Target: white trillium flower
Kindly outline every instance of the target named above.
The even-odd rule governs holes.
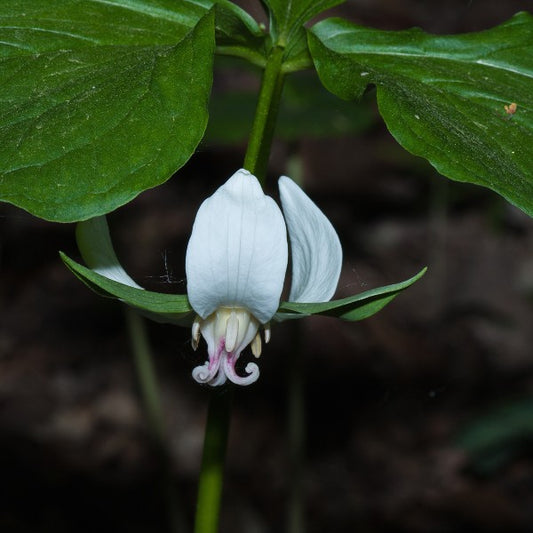
[[[261,355],[261,329],[266,343],[270,338],[270,322],[303,317],[315,314],[327,314],[351,321],[362,320],[378,312],[401,292],[423,276],[426,268],[411,278],[399,283],[373,289],[330,302],[339,280],[342,261],[342,251],[338,236],[327,218],[291,178],[283,176],[278,180],[282,211],[273,200],[264,194],[256,177],[241,168],[201,205],[196,217],[187,249],[186,265],[187,277],[187,294],[164,294],[145,290],[136,283],[121,266],[113,248],[105,216],[100,216],[78,223],[76,230],[78,246],[88,268],[61,254],[62,259],[72,271],[91,288],[118,299],[154,320],[189,327],[192,321],[192,347],[197,350],[201,335],[207,341],[208,360],[191,372],[196,381],[214,386],[223,384],[228,380],[241,385],[250,385],[260,376],[257,363],[249,362],[242,371],[235,367],[244,348],[249,345],[256,358]],[[289,301],[280,303],[287,267],[289,243],[291,250],[292,276]]]
[[[192,346],[197,349],[201,335],[207,341],[209,359],[192,371],[196,381],[214,386],[224,384],[227,379],[236,384],[247,385],[256,381],[259,376],[259,367],[253,362],[246,364],[244,377],[238,374],[235,367],[242,351],[249,343],[255,358],[261,354],[260,328],[264,328],[265,342],[270,338],[270,321],[274,318],[280,303],[288,260],[287,231],[290,239],[292,266],[292,281],[289,299],[293,302],[321,302],[330,300],[334,293],[339,279],[342,261],[342,251],[339,239],[331,223],[312,201],[290,178],[283,176],[278,180],[283,213],[272,198],[265,195],[256,177],[242,168],[200,206],[188,245],[186,259],[187,291],[190,304],[197,315],[192,327]]]
[[[341,271],[342,251],[338,236],[328,219],[299,187],[288,176],[278,179],[282,209],[269,197],[264,194],[258,180],[246,170],[240,169],[199,207],[186,253],[187,295],[163,294],[144,290],[125,272],[114,252],[105,215],[78,223],[76,231],[78,246],[88,268],[61,254],[66,264],[78,277],[92,288],[122,301],[152,319],[189,327],[192,321],[192,346],[197,349],[202,335],[207,342],[208,361],[192,370],[195,381],[215,386],[229,381],[243,385],[253,383],[260,376],[257,363],[249,362],[242,371],[235,366],[243,350],[248,344],[256,358],[260,356],[262,347],[261,334],[263,329],[265,343],[270,340],[270,322],[304,317],[313,314],[327,314],[351,321],[361,320],[373,315],[424,274],[425,268],[408,280],[332,301]],[[288,261],[289,243],[291,251],[292,279],[288,302],[280,302]]]
[[[339,239],[331,223],[295,182],[283,175],[278,181],[283,212],[272,198],[265,195],[257,178],[244,169],[240,169],[210,197],[202,203],[196,216],[186,254],[187,298],[176,318],[165,313],[154,300],[165,306],[172,295],[158,295],[144,290],[126,272],[120,264],[113,249],[105,217],[97,217],[78,224],[76,232],[79,249],[86,263],[93,272],[112,282],[130,305],[138,306],[139,298],[144,302],[139,308],[152,319],[180,323],[193,311],[197,314],[192,326],[192,347],[197,350],[201,335],[207,341],[208,361],[193,369],[192,375],[196,381],[214,386],[230,381],[242,385],[252,384],[260,376],[257,363],[251,362],[244,367],[245,376],[236,371],[236,364],[244,348],[250,345],[253,354],[257,359],[262,351],[261,329],[267,344],[270,338],[270,321],[305,316],[305,314],[278,313],[288,262],[288,234],[291,251],[292,280],[289,298],[291,303],[313,303],[329,301],[335,292],[342,264],[342,251]],[[99,287],[103,282],[92,279]],[[76,263],[69,261],[72,269]]]

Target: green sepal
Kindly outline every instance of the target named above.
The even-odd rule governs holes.
[[[101,275],[69,258],[66,254],[60,251],[60,256],[68,268],[88,287],[100,295],[116,299],[135,308],[152,319],[161,322],[177,324],[183,326],[190,325],[195,317],[186,295],[180,295],[159,293],[133,287],[114,281]]]
[[[365,319],[375,314],[388,304],[401,292],[413,284],[423,276],[427,270],[427,266],[414,276],[402,282],[372,289],[356,295],[336,300],[326,302],[310,303],[282,302],[275,319],[279,321],[295,318],[301,318],[311,315],[321,315],[330,316],[343,319],[349,321],[357,321]]]
[[[60,251],[60,256],[66,265],[84,284],[97,293],[103,296],[117,299],[141,311],[151,318],[157,321],[177,324],[184,326],[191,324],[194,317],[194,313],[186,295],[177,295],[153,292],[129,286],[109,279],[78,263]],[[402,282],[369,290],[359,294],[341,299],[326,302],[310,303],[282,302],[275,316],[276,322],[295,318],[302,318],[312,315],[322,315],[335,317],[350,321],[362,320],[375,314],[383,308],[401,292],[413,284],[425,274],[427,268],[423,268],[418,274]]]

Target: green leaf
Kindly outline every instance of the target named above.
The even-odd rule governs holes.
[[[306,38],[304,24],[320,13],[343,2],[345,0],[262,0],[269,12],[270,18],[270,30],[273,44],[285,48],[284,63],[284,71],[288,72],[302,69],[310,66],[310,60]]]
[[[60,256],[69,269],[85,284],[100,295],[118,299],[127,304],[145,313],[151,318],[158,321],[185,325],[192,322],[194,312],[190,306],[186,295],[176,295],[153,292],[123,284],[105,277],[82,265],[60,252]]]
[[[147,46],[176,44],[190,32],[207,12],[212,2],[202,5],[196,0],[180,0],[177,10],[175,0],[64,0],[52,3],[48,0],[12,0],[1,3],[0,12],[1,57],[40,54],[46,51],[55,51],[62,49],[83,48],[92,44],[96,46],[109,45]]]
[[[359,294],[341,299],[327,302],[313,303],[305,303],[283,302],[277,312],[281,315],[276,315],[277,319],[299,318],[299,316],[318,315],[323,315],[336,317],[349,321],[356,321],[365,319],[377,313],[391,301],[401,292],[413,284],[425,274],[427,268],[424,268],[417,274],[411,278],[402,282],[369,290]]]
[[[214,50],[214,30],[213,15],[193,1],[149,0],[64,0],[51,8],[48,0],[14,0],[0,8],[0,199],[17,205],[42,218],[61,222],[82,220],[108,212],[129,201],[144,190],[164,182],[189,159],[202,137],[207,123],[207,105],[212,79],[212,61]]]
[[[376,84],[379,109],[391,133],[401,145],[413,154],[426,158],[442,174],[452,179],[482,185],[497,192],[529,214],[533,215],[533,94],[533,16],[520,12],[501,26],[483,32],[453,36],[433,36],[416,29],[398,32],[382,31],[360,27],[339,19],[328,19],[314,26],[309,35],[310,51],[323,84],[333,93],[345,99],[360,98],[368,84]],[[515,114],[508,114],[504,108],[512,103],[517,103]]]

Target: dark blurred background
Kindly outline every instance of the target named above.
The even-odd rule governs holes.
[[[533,531],[533,221],[490,191],[441,178],[426,161],[411,156],[396,144],[379,118],[372,89],[359,104],[346,104],[328,96],[309,72],[288,79],[284,107],[270,165],[268,191],[277,198],[276,179],[282,172],[302,178],[309,194],[336,226],[346,255],[337,295],[343,296],[406,279],[428,264],[428,274],[375,317],[355,324],[317,317],[273,327],[273,339],[260,358],[261,378],[254,386],[236,390],[228,456],[221,533],[284,532],[291,471],[287,443],[287,381],[296,335],[300,334],[304,360],[306,441],[304,487],[308,533],[387,532]],[[0,531],[44,533],[114,531],[167,533],[160,463],[149,433],[139,396],[122,307],[89,291],[60,263],[58,249],[77,259],[73,225],[50,224],[3,203],[0,207]],[[108,217],[119,257],[135,280],[151,290],[184,293],[184,250],[199,203],[241,165],[258,82],[257,73],[240,63],[217,59],[210,130],[190,162],[168,183],[145,193]],[[194,383],[190,370],[205,360],[205,345],[193,353],[187,329],[151,323],[148,330],[156,357],[172,461],[172,473],[185,521],[192,522],[209,390]],[[466,0],[425,2],[414,0],[354,0],[330,12],[363,24],[385,29],[421,28],[438,34],[485,30],[532,6],[530,1]],[[265,19],[257,2],[242,2],[256,17]]]

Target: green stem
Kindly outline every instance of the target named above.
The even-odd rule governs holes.
[[[244,168],[248,170],[262,182],[265,178],[281,97],[284,79],[282,68],[284,49],[279,47],[274,47],[269,56],[264,72],[256,111],[244,162]]]
[[[233,390],[230,386],[221,390],[215,388],[211,390],[208,411],[201,470],[199,482],[198,495],[194,533],[216,533],[218,529],[219,516],[223,479],[223,474],[229,428]]]
[[[169,525],[169,530],[173,533],[177,533],[187,531],[184,516],[179,506],[177,493],[172,474],[172,464],[167,445],[164,420],[156,373],[144,320],[135,310],[126,307],[126,321],[134,358],[134,363],[150,434],[157,453],[159,462],[162,470],[161,475],[161,489],[166,503]]]
[[[152,358],[146,330],[143,320],[135,311],[127,306],[126,311],[127,325],[130,336],[136,372],[139,384],[144,407],[146,414],[151,435],[157,444],[165,443],[163,414],[160,400],[155,369]]]

